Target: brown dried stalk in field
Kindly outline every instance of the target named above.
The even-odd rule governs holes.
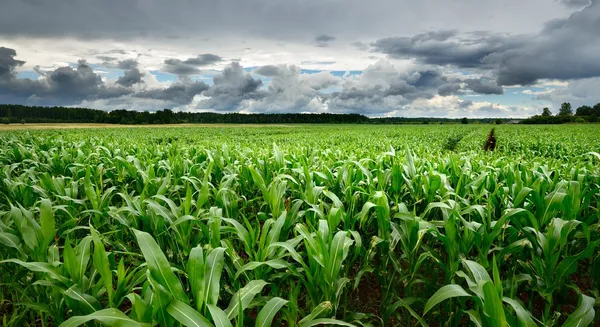
[[[495,130],[493,127],[492,129],[488,135],[487,138],[486,142],[484,146],[484,150],[487,151],[494,151],[496,147],[496,143]]]

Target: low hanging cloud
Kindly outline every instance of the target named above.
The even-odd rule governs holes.
[[[168,59],[164,60],[164,65],[162,71],[183,76],[192,75],[201,73],[200,67],[211,65],[222,61],[224,59],[219,56],[212,54],[202,54],[195,57],[184,60],[176,59]]]
[[[504,93],[503,87],[499,85],[494,81],[487,80],[482,78],[478,79],[466,79],[465,81],[467,89],[471,90],[476,93],[483,94],[489,94],[500,95]]]
[[[116,84],[126,87],[130,87],[136,84],[144,83],[142,79],[145,74],[140,72],[137,61],[133,59],[129,59],[121,61],[117,64],[117,68],[124,69],[124,75],[117,80]]]
[[[320,35],[315,38],[316,45],[319,47],[325,47],[329,46],[332,42],[336,40],[336,37],[328,35],[323,34],[321,35]]]
[[[238,62],[232,62],[229,66],[224,69],[221,74],[215,76],[213,80],[215,84],[201,94],[206,98],[200,102],[200,108],[208,108],[220,111],[234,111],[239,108],[240,103],[246,100],[259,99],[263,97],[264,93],[258,89],[262,86],[262,81],[253,77],[250,73],[245,72]]]
[[[186,84],[179,82],[164,88],[155,88],[139,92],[134,94],[134,97],[150,99],[161,100],[172,105],[188,105],[194,98],[194,97],[209,89],[209,86],[203,82],[194,82]]]
[[[371,44],[373,51],[383,53],[395,58],[412,58],[421,63],[489,71],[496,76],[497,84],[502,86],[535,84],[539,79],[555,79],[564,80],[586,78],[600,76],[600,62],[597,58],[600,51],[600,0],[593,0],[588,6],[572,14],[568,18],[549,21],[540,33],[529,35],[509,35],[480,32],[461,34],[455,31],[430,32],[416,35],[412,37],[391,37],[377,40]],[[569,3],[583,3],[576,1],[569,1]],[[471,82],[474,87],[480,86]]]
[[[30,103],[37,104],[69,105],[78,103],[86,99],[96,99],[117,97],[132,93],[130,89],[116,85],[106,85],[99,74],[95,73],[85,60],[80,60],[75,68],[67,66],[61,67],[49,72],[41,72],[43,75],[41,79],[17,78],[16,68],[22,65],[26,62],[15,59],[16,53],[14,49],[2,47],[0,51],[0,98],[1,102],[24,104]]]

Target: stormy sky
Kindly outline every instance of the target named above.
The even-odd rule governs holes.
[[[0,14],[0,103],[76,106],[103,109],[157,110],[169,107],[176,111],[358,113],[370,116],[445,117],[524,117],[539,113],[546,106],[556,113],[561,102],[570,101],[574,107],[600,102],[600,0],[370,0],[226,0],[220,1],[192,0],[78,0],[21,0],[3,2]]]

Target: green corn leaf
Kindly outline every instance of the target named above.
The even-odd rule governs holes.
[[[134,321],[118,309],[110,308],[108,309],[100,310],[85,316],[79,316],[73,317],[62,323],[59,327],[75,327],[83,325],[90,321],[94,320],[99,322],[105,325],[113,327],[149,327],[150,325]]]
[[[56,268],[51,264],[43,262],[26,262],[16,259],[7,259],[0,262],[0,264],[5,263],[15,263],[20,265],[32,271],[45,273],[52,278],[64,283],[68,282],[68,279],[60,274]]]
[[[170,305],[166,309],[168,313],[180,323],[187,327],[213,327],[213,325],[203,316],[198,312],[188,305],[182,302],[177,300],[173,300]]]
[[[65,242],[63,250],[63,257],[64,265],[70,277],[74,280],[76,284],[81,284],[79,280],[79,276],[77,259],[75,251],[71,245],[70,241],[67,239]]]
[[[146,260],[150,272],[153,278],[169,292],[176,299],[185,303],[190,303],[183,289],[179,280],[174,274],[166,257],[156,242],[149,233],[133,229],[134,232],[143,255]]]
[[[18,230],[21,233],[22,239],[26,246],[33,250],[37,249],[40,243],[36,230],[36,226],[32,225],[31,220],[24,216],[21,210],[17,207],[11,206],[10,216],[14,221]]]
[[[5,232],[0,232],[0,243],[6,246],[17,249],[19,252],[23,252],[22,251],[20,244],[20,240],[18,236]]]
[[[273,259],[268,261],[262,262],[255,262],[257,261],[250,262],[245,265],[241,267],[240,267],[235,276],[236,279],[243,273],[246,271],[250,271],[262,266],[266,265],[274,269],[282,269],[289,268],[289,264],[285,261],[281,259]]]
[[[563,325],[563,327],[580,327],[589,326],[593,322],[595,315],[594,304],[595,306],[595,299],[591,297],[582,294],[581,300],[579,305],[576,309],[568,318]]]
[[[484,312],[486,317],[485,320],[488,321],[488,326],[493,327],[506,327],[508,326],[504,312],[502,302],[499,296],[496,288],[491,281],[485,283],[482,288],[484,296],[483,303],[484,301]]]
[[[519,322],[519,326],[530,327],[537,327],[537,325],[534,321],[532,317],[531,313],[524,309],[520,303],[515,300],[505,297],[504,296],[503,301],[504,302],[508,304],[513,308],[517,315],[517,318]]]
[[[213,321],[215,325],[215,327],[232,327],[232,325],[226,313],[222,310],[216,306],[214,305],[208,304],[207,307],[211,315]]]
[[[314,308],[309,315],[306,316],[298,322],[298,326],[303,326],[303,324],[311,321],[328,314],[333,309],[333,305],[330,301],[326,301],[321,303]]]
[[[198,245],[191,250],[187,264],[187,268],[188,278],[197,310],[201,308],[205,298],[206,284],[204,272],[205,272],[205,260],[203,251],[202,247]]]
[[[98,311],[102,309],[100,303],[93,297],[87,294],[85,294],[76,286],[72,286],[63,293],[71,299],[79,303],[79,307],[82,308],[83,313],[89,314]]]
[[[273,320],[276,314],[282,307],[288,303],[288,301],[277,297],[275,297],[270,300],[265,305],[258,314],[256,320],[255,327],[267,327],[271,326]]]
[[[216,305],[217,303],[220,291],[220,281],[222,272],[224,265],[224,248],[217,248],[210,251],[206,260],[205,267],[204,275],[205,283],[205,292],[204,303],[209,304]]]
[[[47,199],[42,199],[40,207],[40,221],[42,233],[44,240],[44,246],[48,246],[53,240],[56,232],[54,215],[53,214],[51,201]]]
[[[424,315],[429,311],[436,305],[448,299],[458,297],[470,297],[471,295],[464,290],[460,285],[452,284],[444,286],[434,293],[432,297],[426,302],[424,310]]]
[[[332,319],[326,318],[320,318],[322,319],[317,319],[306,322],[302,324],[299,324],[298,327],[307,327],[319,325],[335,325],[351,327],[356,327],[355,325],[339,320]]]
[[[262,280],[252,280],[245,286],[236,292],[233,296],[228,307],[225,312],[230,320],[234,318],[238,315],[238,310],[245,310],[256,295],[262,291],[262,290],[268,283]]]
[[[77,247],[77,254],[76,254],[78,269],[77,267],[78,277],[74,279],[82,283],[89,263],[91,251],[91,245],[93,241],[92,236],[85,236],[79,243]]]
[[[112,272],[110,268],[110,264],[105,250],[104,245],[99,235],[95,229],[90,225],[90,229],[94,245],[93,264],[96,269],[100,274],[102,278],[107,294],[109,298],[109,303],[112,308],[112,304],[113,306],[112,297],[113,292],[112,279],[113,279]]]

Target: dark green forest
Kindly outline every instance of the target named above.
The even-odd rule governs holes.
[[[333,114],[329,113],[309,114],[292,113],[272,114],[208,113],[175,112],[169,109],[160,110],[155,112],[122,110],[107,111],[83,108],[30,106],[16,105],[0,105],[0,119],[5,123],[98,123],[121,124],[146,124],[213,123],[254,124],[291,124],[295,123],[302,124],[405,124],[454,123],[470,123],[474,122],[487,123],[503,123],[509,120],[491,118],[487,119],[413,118],[398,117],[382,118],[371,118],[358,114]]]
[[[512,119],[486,118],[473,119],[461,118],[418,118],[396,117],[370,118],[359,114],[336,114],[326,113],[312,114],[292,113],[270,114],[215,113],[203,112],[199,113],[185,112],[175,112],[169,109],[160,110],[155,112],[123,110],[106,111],[86,108],[31,106],[0,104],[0,121],[5,124],[16,123],[94,123],[127,124],[135,125],[139,124],[218,123],[247,124],[391,124],[467,123],[494,123],[499,124],[516,121]],[[570,103],[563,103],[558,113],[554,115],[548,108],[544,108],[543,113],[518,122],[525,124],[553,124],[595,122],[600,121],[600,102],[593,107],[587,106],[582,106],[573,111]]]

